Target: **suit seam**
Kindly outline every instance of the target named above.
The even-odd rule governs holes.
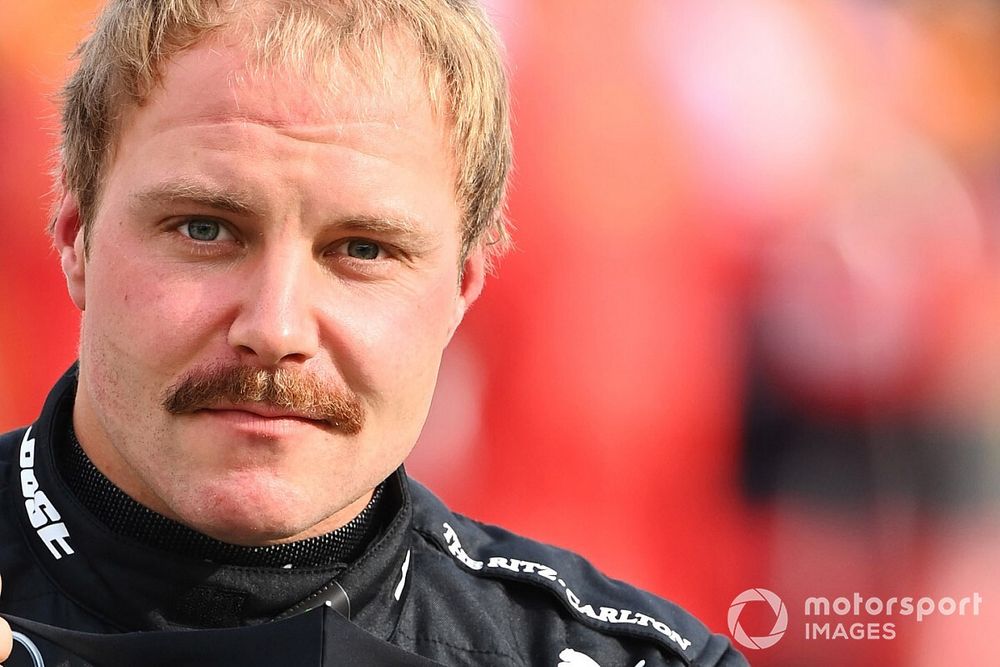
[[[524,664],[518,657],[505,652],[487,649],[478,649],[460,645],[451,642],[426,635],[415,634],[411,634],[403,630],[397,629],[397,634],[412,641],[422,643],[428,643],[443,646],[470,654],[495,656],[517,665],[522,665]]]

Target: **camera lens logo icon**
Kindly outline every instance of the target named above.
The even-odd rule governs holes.
[[[775,645],[783,636],[788,626],[788,615],[786,607],[782,600],[772,591],[761,588],[754,588],[742,592],[732,602],[728,612],[728,625],[731,635],[737,643],[746,648],[755,650],[769,648]],[[761,636],[749,636],[740,623],[740,617],[746,605],[753,602],[763,602],[769,605],[775,615],[775,622],[769,634]]]

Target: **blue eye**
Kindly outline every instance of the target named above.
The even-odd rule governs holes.
[[[346,243],[346,253],[350,256],[357,259],[368,260],[378,259],[382,251],[381,247],[375,242],[363,240],[351,240]]]
[[[184,223],[178,228],[182,233],[193,240],[207,242],[219,240],[219,237],[226,234],[225,230],[220,222],[209,219],[194,219]]]

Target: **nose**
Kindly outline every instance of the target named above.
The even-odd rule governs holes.
[[[319,335],[315,304],[314,265],[310,251],[290,246],[261,250],[260,255],[248,263],[246,273],[240,272],[242,296],[237,314],[230,327],[228,341],[245,362],[263,366],[275,366],[283,362],[303,362],[317,354],[319,347]]]

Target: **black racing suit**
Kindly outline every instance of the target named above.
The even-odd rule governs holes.
[[[162,552],[112,533],[80,504],[56,470],[53,448],[69,426],[76,381],[71,371],[54,388],[38,421],[33,426],[0,436],[0,610],[15,630],[14,652],[6,667],[53,667],[59,665],[162,666],[198,665],[271,666],[300,665],[534,665],[546,667],[653,667],[663,665],[734,666],[747,664],[723,636],[710,634],[702,624],[675,605],[602,575],[578,556],[451,513],[433,494],[398,470],[382,488],[395,516],[358,559],[330,579],[321,568],[227,567]],[[224,628],[203,619],[237,618]]]

